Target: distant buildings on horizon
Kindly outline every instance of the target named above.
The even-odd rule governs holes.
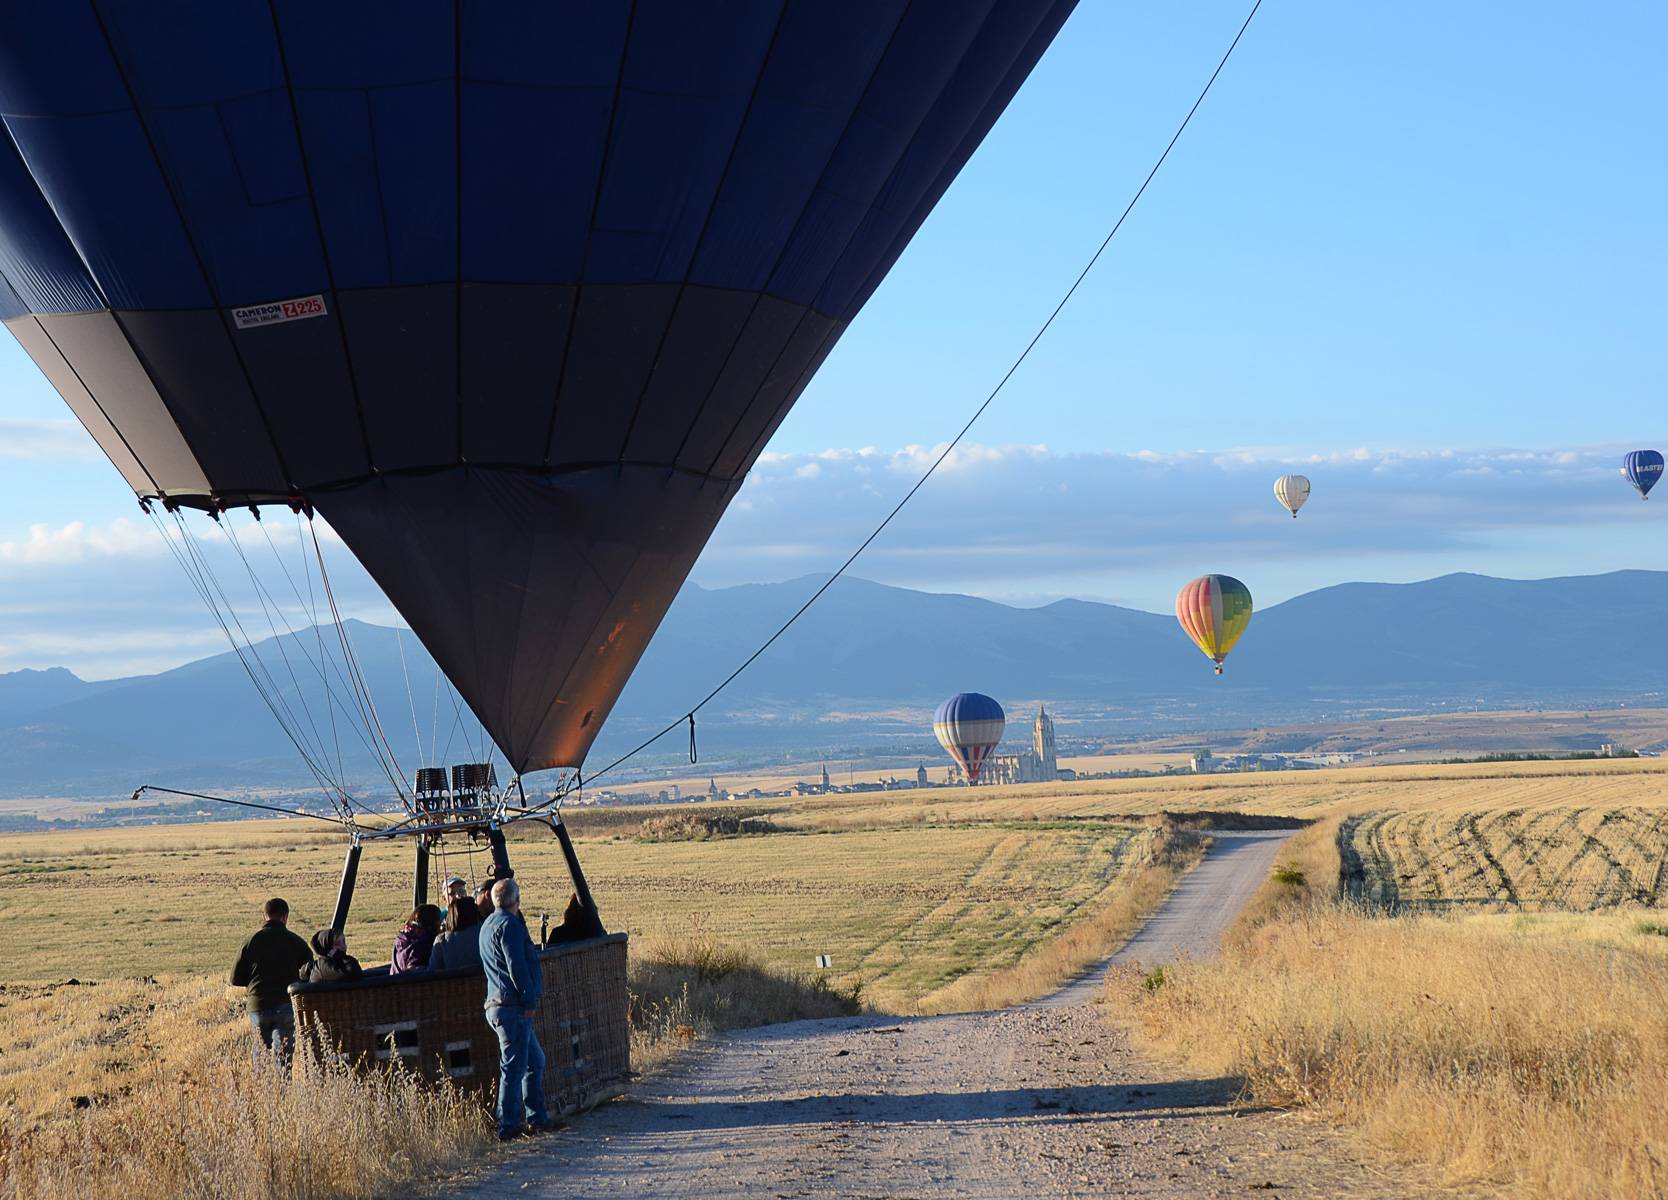
[[[978,787],[1054,781],[1061,779],[1076,779],[1076,772],[1069,769],[1062,770],[1058,764],[1054,724],[1044,706],[1040,706],[1033,722],[1031,747],[1015,754],[987,756],[980,768]],[[958,765],[951,765],[948,782],[953,786],[964,782],[963,775]]]
[[[825,762],[816,781],[800,781],[775,789],[754,788],[737,792],[721,787],[712,776],[704,793],[685,797],[676,784],[652,791],[626,792],[604,789],[591,794],[576,802],[581,804],[620,805],[672,804],[699,800],[714,802],[736,799],[775,799],[833,794],[861,793],[968,786],[960,765],[950,764],[941,783],[932,782],[926,765],[920,762],[912,775],[883,777],[840,784],[832,780]],[[1031,728],[1031,746],[1014,754],[988,756],[984,761],[977,787],[1077,779],[1077,772],[1059,766],[1054,721],[1040,706]]]

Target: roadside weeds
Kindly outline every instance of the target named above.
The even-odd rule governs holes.
[[[0,1006],[0,1037],[10,1078],[0,1093],[0,1200],[140,1200],[147,1197],[200,1197],[204,1200],[325,1200],[379,1196],[490,1157],[496,1144],[486,1106],[448,1087],[425,1085],[398,1068],[362,1072],[297,1051],[303,1066],[292,1075],[250,1060],[248,1025],[222,986],[209,979],[189,978],[12,988]],[[859,998],[812,979],[771,972],[749,953],[709,933],[695,920],[686,931],[634,945],[629,977],[634,1068],[651,1070],[693,1040],[728,1028],[858,1012]]]
[[[1241,1077],[1249,1100],[1310,1110],[1358,1129],[1373,1144],[1403,1160],[1432,1163],[1451,1181],[1480,1181],[1508,1186],[1511,1195],[1542,1198],[1655,1197],[1668,1192],[1668,1114],[1658,1101],[1668,1070],[1668,968],[1661,956],[1630,947],[1516,934],[1510,925],[1430,915],[1391,916],[1340,899],[1336,822],[1299,833],[1281,859],[1287,882],[1272,877],[1229,935],[1217,960],[1173,964],[1157,975],[1118,972],[1107,983],[1116,1014],[1135,1023],[1155,1048],[1207,1071]]]

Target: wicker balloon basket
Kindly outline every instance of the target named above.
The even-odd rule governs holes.
[[[396,1060],[428,1080],[447,1080],[490,1101],[496,1090],[498,1041],[484,1017],[485,981],[479,968],[391,975],[379,967],[350,982],[296,984],[289,988],[300,1039],[316,1028],[321,1042],[352,1064],[375,1069]],[[630,1070],[625,933],[548,948],[541,954],[545,991],[534,1025],[546,1058],[545,1090],[552,1117],[589,1108],[621,1092]]]

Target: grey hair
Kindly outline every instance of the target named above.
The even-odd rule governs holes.
[[[495,908],[504,909],[512,907],[519,901],[519,886],[514,879],[504,879],[494,884],[491,895]]]

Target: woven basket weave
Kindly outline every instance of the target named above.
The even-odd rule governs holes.
[[[488,1100],[495,1094],[498,1064],[498,1039],[484,1018],[485,980],[480,968],[388,975],[386,968],[374,968],[352,982],[292,984],[289,990],[299,1032],[316,1028],[323,1043],[348,1062],[373,1069],[396,1059],[427,1080],[445,1079]],[[546,1099],[553,1117],[582,1110],[620,1093],[630,1069],[625,933],[545,949],[541,955],[545,992],[534,1019],[536,1032],[547,1059],[545,1078]]]

